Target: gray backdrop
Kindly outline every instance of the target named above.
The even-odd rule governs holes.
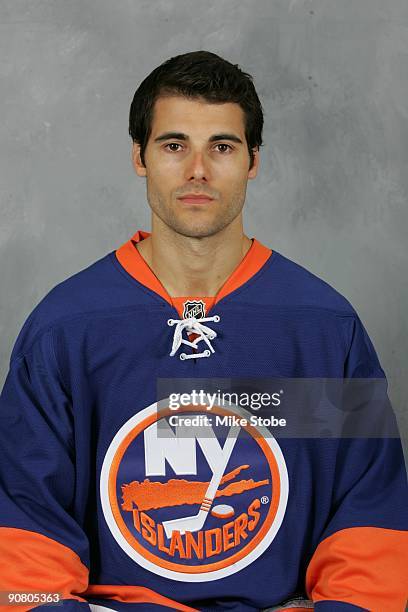
[[[345,295],[358,311],[374,343],[390,382],[390,393],[404,436],[408,435],[407,401],[408,217],[408,3],[404,0],[114,0],[0,0],[0,158],[1,384],[6,373],[11,347],[20,328],[32,308],[54,285],[122,244],[137,228],[150,229],[144,182],[132,172],[127,125],[129,106],[138,83],[165,58],[200,48],[216,52],[252,74],[266,113],[260,176],[249,184],[246,209],[246,232],[310,269]]]

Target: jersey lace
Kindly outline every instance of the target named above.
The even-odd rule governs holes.
[[[218,323],[221,318],[217,315],[213,315],[215,316],[198,319],[194,317],[183,319],[169,319],[167,322],[169,326],[175,326],[172,347],[170,356],[174,356],[182,344],[198,350],[198,343],[203,342],[209,347],[201,352],[185,353],[183,352],[178,355],[181,360],[208,357],[215,351],[211,343],[217,336],[217,332],[203,323],[212,322]],[[192,334],[196,334],[196,338],[192,341],[183,337],[183,332],[187,335]]]

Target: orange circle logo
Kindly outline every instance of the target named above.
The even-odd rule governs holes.
[[[100,490],[103,512],[111,533],[124,551],[144,568],[167,578],[193,582],[213,580],[233,574],[253,562],[272,542],[283,520],[289,491],[286,465],[279,445],[266,428],[249,424],[250,414],[238,407],[213,407],[209,414],[204,406],[193,405],[180,408],[176,416],[170,408],[158,409],[157,404],[152,404],[129,419],[116,434],[106,453],[101,473]]]

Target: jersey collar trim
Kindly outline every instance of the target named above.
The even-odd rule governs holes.
[[[157,294],[178,310],[180,298],[172,298],[137,249],[136,244],[151,235],[150,233],[139,229],[133,236],[120,247],[115,252],[117,260],[128,273],[139,282]],[[265,264],[272,254],[272,250],[260,243],[257,239],[253,238],[251,246],[244,257],[219,290],[215,296],[211,298],[204,296],[214,304],[218,303],[220,300],[237,289],[253,277]],[[203,299],[203,296],[187,296],[182,299],[195,299],[199,298]]]

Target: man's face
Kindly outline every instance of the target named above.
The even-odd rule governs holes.
[[[152,211],[168,226],[178,233],[190,237],[204,237],[214,235],[230,224],[241,212],[245,200],[247,180],[256,177],[260,154],[254,149],[255,158],[253,167],[249,171],[250,159],[245,136],[244,113],[237,103],[212,104],[196,99],[192,100],[179,96],[157,98],[154,108],[151,134],[145,150],[145,167],[140,163],[140,145],[133,145],[133,162],[137,174],[147,178],[147,197]],[[186,198],[187,194],[203,194],[211,199],[193,201]]]

